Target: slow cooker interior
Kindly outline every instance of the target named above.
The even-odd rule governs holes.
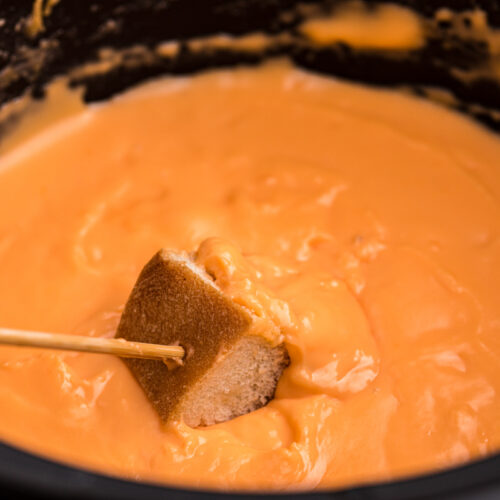
[[[319,48],[295,29],[304,19],[328,13],[343,5],[345,0],[315,1],[275,0],[270,2],[255,0],[228,2],[213,0],[202,2],[187,0],[167,2],[139,1],[80,2],[76,0],[55,3],[49,15],[41,18],[43,29],[30,33],[34,10],[31,0],[24,0],[10,5],[0,5],[0,17],[3,21],[0,45],[0,103],[4,103],[27,92],[42,96],[44,85],[56,75],[66,73],[83,63],[103,60],[102,48],[112,48],[126,54],[122,62],[105,73],[89,76],[76,71],[71,78],[72,85],[84,85],[86,101],[103,99],[145,79],[159,74],[188,74],[208,68],[246,64],[256,64],[267,58],[287,55],[298,65],[311,70],[373,84],[404,87],[422,95],[434,87],[449,90],[455,101],[455,107],[471,114],[494,128],[499,128],[496,112],[500,109],[499,84],[494,69],[498,56],[487,42],[484,31],[474,25],[471,15],[477,8],[487,13],[487,21],[490,28],[500,26],[500,8],[494,1],[476,0],[423,2],[407,0],[393,2],[412,8],[423,17],[426,28],[426,44],[420,48],[408,51],[371,49],[355,50],[343,43]],[[239,36],[260,31],[277,37],[275,43],[256,54],[228,47],[193,52],[187,41],[221,33]],[[173,57],[157,51],[158,44],[176,40],[182,46]],[[449,8],[455,14],[452,21],[440,18],[439,13]],[[366,3],[371,9],[385,2],[371,1]]]
[[[43,99],[45,85],[58,75],[70,74],[70,85],[85,87],[85,101],[103,100],[143,80],[162,74],[189,74],[209,68],[256,64],[273,57],[288,57],[297,65],[313,71],[377,85],[389,86],[436,98],[435,88],[445,89],[452,98],[447,101],[453,107],[471,115],[493,129],[500,130],[500,86],[491,69],[500,55],[492,52],[484,37],[484,32],[476,30],[469,19],[469,12],[479,8],[488,13],[488,21],[491,28],[500,26],[500,6],[494,0],[476,0],[421,2],[417,0],[403,0],[396,2],[416,10],[424,17],[426,25],[426,44],[422,47],[411,51],[389,50],[355,50],[342,43],[320,49],[296,29],[305,18],[330,12],[344,2],[336,1],[253,0],[228,2],[222,0],[134,1],[83,2],[78,0],[66,0],[55,4],[50,14],[42,19],[43,28],[29,35],[26,30],[33,18],[33,3],[29,0],[0,4],[1,33],[0,48],[0,106],[28,93]],[[150,486],[143,486],[75,470],[2,446],[0,473],[3,483],[14,492],[30,489],[32,493],[79,498],[135,498],[140,495],[155,499],[168,493],[179,498],[206,496],[202,493],[189,493]],[[500,457],[496,456],[477,463],[427,477],[340,492],[336,496],[348,498],[399,498],[428,497],[479,498],[482,491],[498,491]],[[193,51],[188,41],[223,32],[236,37],[256,32],[266,32],[276,41],[257,53],[229,47]],[[119,63],[99,74],[79,71],[82,65],[106,59],[105,49],[111,48],[123,55]],[[445,7],[458,12],[453,22],[444,22],[435,14]],[[173,55],[157,49],[166,42],[177,42],[180,48]],[[370,6],[383,2],[371,1]]]

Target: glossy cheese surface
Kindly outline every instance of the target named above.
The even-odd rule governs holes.
[[[300,489],[329,487],[412,474],[453,465],[500,449],[500,164],[500,141],[494,135],[457,114],[415,98],[315,76],[278,62],[257,68],[206,73],[191,78],[165,79],[145,84],[105,104],[90,106],[60,121],[0,156],[0,323],[6,327],[112,337],[123,306],[142,266],[161,247],[191,251],[208,237],[223,238],[240,248],[256,273],[253,278],[290,306],[290,325],[285,335],[292,362],[279,383],[275,400],[258,411],[213,427],[193,429],[179,421],[164,427],[122,361],[110,356],[1,347],[0,352],[0,438],[38,453],[108,473],[175,484],[228,489]],[[244,296],[244,282],[231,289]]]

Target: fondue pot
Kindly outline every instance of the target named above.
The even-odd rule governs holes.
[[[32,0],[0,0],[0,106],[26,94],[43,99],[45,85],[57,76],[65,75],[71,85],[83,87],[86,102],[103,100],[145,79],[164,74],[190,74],[209,68],[257,64],[272,57],[287,57],[300,67],[373,85],[392,87],[440,101],[478,120],[495,131],[500,131],[500,84],[488,70],[494,57],[487,42],[487,29],[500,29],[500,3],[495,0],[392,0],[415,11],[425,23],[426,41],[417,49],[390,48],[357,50],[342,42],[317,47],[297,29],[307,16],[326,16],[341,5],[343,1],[285,0],[68,0],[36,2],[38,10]],[[238,495],[177,488],[117,479],[48,460],[0,442],[0,490],[3,497],[94,499],[182,499],[279,497],[271,494]],[[456,467],[390,482],[371,483],[345,489],[292,494],[301,498],[384,499],[500,499],[500,454]],[[191,44],[192,40],[207,40],[222,33],[230,40],[257,33],[264,33],[271,42],[250,50],[239,44]],[[100,72],[84,71],[93,63],[104,60],[111,51],[120,56]],[[15,123],[15,117],[0,123],[0,136]],[[477,19],[487,20],[487,28],[476,29]],[[371,0],[365,6],[370,9],[383,2]]]

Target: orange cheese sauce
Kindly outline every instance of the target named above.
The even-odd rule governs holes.
[[[331,487],[424,472],[481,457],[500,449],[500,179],[498,138],[466,118],[419,99],[311,75],[279,62],[258,68],[213,72],[189,78],[169,78],[145,84],[105,104],[89,106],[2,154],[0,164],[0,324],[7,327],[112,337],[122,308],[142,266],[161,246],[191,251],[208,237],[221,237],[239,246],[255,272],[255,280],[287,304],[294,319],[285,336],[292,360],[278,386],[276,399],[260,410],[216,426],[193,429],[180,422],[163,427],[140,388],[120,359],[110,356],[0,347],[0,438],[37,453],[110,474],[187,486],[232,489],[298,489]]]

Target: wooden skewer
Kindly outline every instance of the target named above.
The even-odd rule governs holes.
[[[112,354],[122,357],[149,359],[183,358],[184,354],[184,349],[180,346],[171,346],[127,341],[124,339],[91,337],[28,331],[4,328],[0,328],[0,344],[8,345],[78,351],[83,352]]]

